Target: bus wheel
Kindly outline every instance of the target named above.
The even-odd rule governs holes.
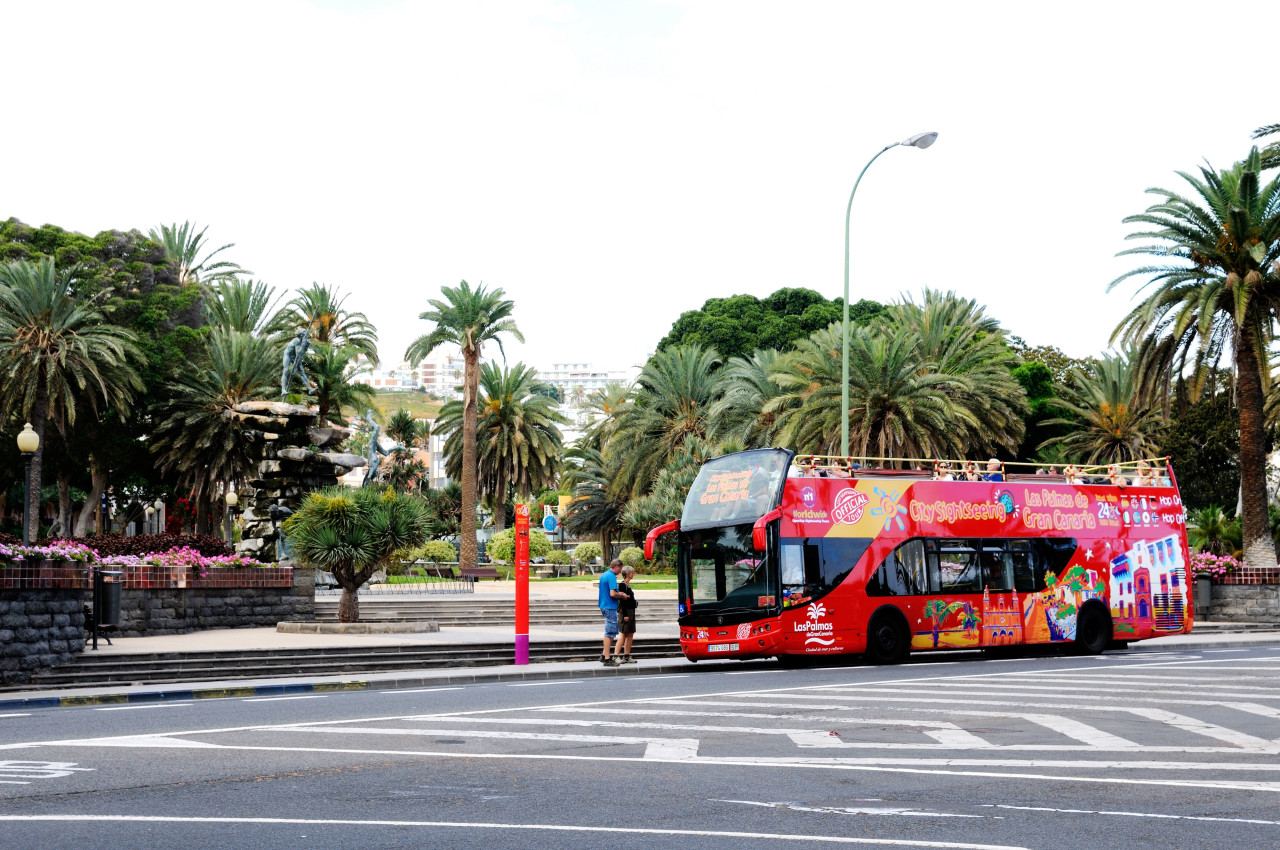
[[[874,616],[868,628],[866,655],[871,662],[877,664],[896,664],[905,660],[909,651],[909,639],[906,628],[901,621],[901,617],[886,613],[881,613]]]
[[[1097,655],[1102,653],[1112,641],[1112,627],[1109,617],[1095,605],[1088,605],[1079,613],[1074,644],[1071,648],[1073,653],[1079,655]]]

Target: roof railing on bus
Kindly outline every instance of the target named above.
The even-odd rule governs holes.
[[[1032,480],[1081,484],[1103,484],[1117,486],[1174,486],[1176,482],[1169,458],[1153,458],[1103,464],[1052,464],[1032,462],[1002,461],[994,458],[984,461],[931,458],[908,458],[896,457],[797,455],[792,460],[792,471],[802,477],[890,477],[958,481],[977,481]]]

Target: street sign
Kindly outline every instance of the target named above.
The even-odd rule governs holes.
[[[557,522],[555,516],[549,513],[543,517],[542,524],[544,530],[549,533],[554,532],[557,527]]]

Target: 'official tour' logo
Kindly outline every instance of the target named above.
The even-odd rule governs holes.
[[[844,524],[856,524],[862,518],[865,507],[870,500],[866,495],[852,488],[845,488],[837,494],[832,511],[833,518],[836,522]]]

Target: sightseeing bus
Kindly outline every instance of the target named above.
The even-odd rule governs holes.
[[[1168,458],[1096,468],[1053,468],[991,462],[982,469],[958,461],[799,457],[784,449],[759,449],[708,460],[692,485],[680,519],[651,530],[644,545],[649,559],[663,534],[675,533],[680,641],[687,659],[772,657],[795,663],[830,655],[863,654],[876,663],[896,663],[913,651],[1058,644],[1085,655],[1150,637],[1189,632],[1192,627],[1191,579],[1184,510]]]

